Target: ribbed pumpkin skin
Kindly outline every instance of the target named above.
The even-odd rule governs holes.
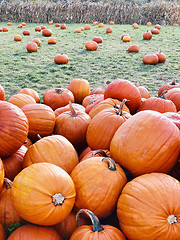
[[[5,93],[4,89],[0,84],[0,100],[4,101],[5,99]]]
[[[172,169],[176,162],[178,158],[180,150],[180,139],[179,130],[172,121],[164,116],[160,113],[153,111],[149,110],[145,110],[138,113],[133,116],[124,123],[116,132],[111,142],[110,148],[110,152],[111,156],[114,160],[125,168],[135,176],[141,175],[146,173],[157,172],[168,172]]]
[[[84,98],[82,104],[85,108],[92,102],[93,102],[100,97],[104,97],[104,94],[92,94],[94,95],[89,95]]]
[[[108,150],[103,150],[97,151],[99,150],[93,150],[95,151],[90,151],[81,159],[79,160],[82,161],[83,161],[89,158],[96,157],[106,157],[104,156],[109,157],[110,157],[110,151]]]
[[[23,144],[14,154],[4,159],[3,158],[3,162],[5,173],[6,178],[10,179],[12,182],[14,178],[23,168],[23,162],[25,154],[27,150],[27,146],[26,148]]]
[[[117,208],[117,213],[119,220],[121,229],[128,239],[129,240],[140,240],[144,239],[159,240],[176,240],[180,239],[180,182],[173,178],[165,174],[159,173],[152,173],[140,176],[127,183],[122,192],[118,201]],[[177,222],[171,224],[168,222],[168,218],[171,214],[177,217]]]
[[[180,84],[176,84],[176,82],[174,78],[171,83],[167,83],[163,85],[159,88],[158,95],[159,97],[164,90],[169,90],[173,88],[180,88]]]
[[[117,108],[121,103],[122,102],[116,99],[110,98],[108,98],[104,100],[97,104],[97,106],[93,106],[95,107],[89,112],[89,117],[90,115],[91,119],[101,111],[105,109],[112,108]],[[129,113],[129,111],[128,107],[124,104],[123,109],[123,111],[125,111]]]
[[[68,111],[70,111],[70,109],[69,104],[63,107],[61,107],[59,108],[54,111],[56,119],[61,113]],[[81,111],[85,112],[85,108],[81,105],[76,103],[72,103],[73,108],[76,110],[83,110]]]
[[[19,107],[20,108],[21,108],[25,105],[27,104],[31,104],[36,103],[35,99],[31,96],[26,94],[18,93],[20,94],[16,94],[10,97],[8,101],[9,102]]]
[[[20,221],[21,219],[20,217],[14,208],[12,204],[11,197],[11,186],[12,182],[7,179],[5,179],[4,183],[3,188],[0,194],[0,222],[4,227],[4,229],[8,229],[10,226],[12,224]]]
[[[1,121],[0,126],[0,157],[4,158],[9,156],[16,152],[24,143],[27,137],[28,131],[28,122],[27,118],[21,109],[14,105],[10,103],[4,101],[0,101],[0,117]]]
[[[126,104],[130,110],[131,114],[134,114],[138,108],[141,102],[141,96],[139,91],[137,87],[133,84],[130,81],[121,79],[118,79],[113,81],[106,87],[104,95],[104,99],[110,98],[114,98],[119,100],[121,101],[124,99],[130,100],[126,102]]]
[[[179,113],[171,112],[165,112],[167,113],[163,113],[163,115],[169,118],[169,120],[170,118],[172,122],[173,120],[173,122],[179,129],[180,131],[180,114]]]
[[[105,109],[99,113],[91,120],[87,130],[86,137],[87,142],[89,147],[93,150],[98,149],[109,149],[111,141],[116,131],[127,119],[131,117],[131,114],[125,112],[124,111],[122,116],[118,114],[116,109]]]
[[[142,86],[138,86],[139,92],[140,90],[141,98],[147,98],[145,99],[150,98],[150,94],[148,90],[144,87]]]
[[[175,104],[177,111],[180,111],[180,88],[172,88],[174,89],[170,89],[165,95],[165,97],[169,100],[170,100]]]
[[[28,224],[20,227],[13,232],[8,239],[9,240],[62,240],[62,239],[55,230],[54,228],[50,227],[40,226]]]
[[[177,112],[175,104],[171,101],[170,101],[167,99],[160,98],[154,97],[150,97],[152,98],[149,98],[143,101],[139,107],[138,111],[149,110],[153,110],[161,113],[170,112]]]
[[[60,135],[53,135],[51,136],[45,137],[41,139],[29,147],[29,148],[24,158],[23,166],[26,167],[34,163],[47,162],[51,163],[62,168],[63,169],[67,172],[70,173],[73,169],[79,162],[77,153],[72,144],[64,137]]]
[[[42,225],[54,225],[66,218],[73,208],[76,194],[74,184],[68,173],[67,173],[62,169],[50,163],[37,163],[30,166],[22,170],[15,178],[13,182],[12,188],[11,195],[12,202],[14,207],[20,216],[24,219],[32,223]],[[52,196],[59,193],[61,193],[65,198],[64,202],[60,205],[55,206],[55,205],[52,201]]]
[[[123,187],[127,181],[126,176],[124,172],[121,167],[117,164],[115,164],[117,170],[109,170],[107,162],[102,161],[103,157],[94,157],[85,160],[79,163],[73,170],[70,175],[75,185],[76,191],[76,195],[75,206],[77,210],[83,208],[88,209],[100,218],[104,218],[110,214],[115,209],[117,200],[120,194]]]
[[[1,240],[5,240],[6,238],[4,229],[0,223],[0,238]]]
[[[29,129],[28,136],[31,140],[37,140],[37,134],[40,134],[41,137],[44,137],[52,134],[54,129],[55,123],[55,115],[52,109],[48,106],[44,104],[39,104],[41,103],[37,104],[28,104],[22,107],[22,110],[26,116],[28,120],[29,125]]]
[[[0,193],[1,191],[3,186],[4,178],[4,168],[2,160],[0,158]]]
[[[98,97],[87,105],[85,109],[85,111],[88,115],[91,110],[92,109],[100,102],[104,100],[104,95],[103,94],[99,94],[102,95]]]
[[[31,96],[35,99],[36,103],[40,103],[40,99],[39,95],[35,90],[28,88],[25,88],[21,89],[18,93],[18,94],[21,93],[26,94]]]

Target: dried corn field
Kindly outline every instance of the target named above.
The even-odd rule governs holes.
[[[115,21],[116,24],[131,24],[134,22],[141,24],[146,24],[148,20],[154,24],[158,22],[159,24],[166,25],[171,25],[175,22],[180,22],[180,7],[177,3],[169,2],[157,2],[147,3],[143,5],[139,5],[135,3],[129,2],[115,2],[111,3],[95,2],[85,1],[87,2],[74,1],[76,2],[68,1],[63,1],[55,3],[41,2],[43,1],[33,2],[24,2],[20,1],[9,3],[4,1],[0,3],[0,21],[3,22],[8,21],[19,22],[23,21],[28,22],[46,22],[52,19],[54,22],[77,23],[84,23],[96,21],[101,22],[108,23],[110,20]]]

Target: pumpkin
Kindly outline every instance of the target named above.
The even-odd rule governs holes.
[[[161,54],[161,50],[159,53],[155,53],[158,57],[158,62],[161,63],[165,62],[166,61],[166,57],[162,52]]]
[[[152,29],[151,28],[151,33],[154,34],[159,34],[159,30],[156,28]]]
[[[4,158],[8,157],[17,151],[24,143],[27,137],[28,131],[28,122],[27,118],[23,112],[20,108],[8,102],[2,101],[0,101],[0,117],[1,121],[0,136],[0,157]]]
[[[97,43],[102,43],[102,38],[97,36],[93,38],[93,42],[94,41]]]
[[[95,99],[90,101],[90,103],[86,106],[85,111],[88,115],[90,111],[100,102],[104,100],[104,95],[102,94],[97,94],[97,98],[95,98]]]
[[[102,87],[98,87],[94,89],[90,92],[90,95],[97,94],[104,94],[106,86],[107,86],[106,82],[105,80]]]
[[[66,29],[66,25],[65,24],[61,24],[60,28],[62,29]]]
[[[3,186],[4,180],[4,166],[2,161],[0,158],[0,193],[1,191]]]
[[[40,226],[36,225],[28,224],[29,225],[25,225],[18,228],[9,236],[8,240],[20,240],[24,239],[29,240],[63,240],[53,227]]]
[[[123,232],[129,240],[136,240],[149,239],[153,240],[162,239],[174,240],[175,239],[180,239],[180,221],[179,217],[180,213],[180,203],[178,200],[180,197],[180,183],[174,178],[166,174],[160,173],[153,173],[149,174],[146,174],[138,177],[126,184],[118,201],[117,206],[117,215],[120,223],[120,227]]]
[[[10,227],[10,225],[20,221],[21,219],[20,217],[14,208],[12,204],[11,197],[11,191],[12,183],[9,179],[5,178],[4,181],[3,188],[0,195],[0,222],[4,227],[5,231],[6,230]]]
[[[106,33],[112,33],[112,29],[113,28],[109,27],[106,29]]]
[[[176,162],[178,158],[180,150],[180,139],[179,130],[171,120],[164,116],[160,113],[155,111],[150,110],[146,110],[137,113],[120,126],[114,135],[110,145],[110,153],[112,158],[130,172],[134,176],[138,176],[146,173],[157,172],[162,172],[167,173],[172,169]]]
[[[146,26],[147,25],[148,26],[152,26],[152,23],[151,22],[147,22]]]
[[[56,89],[48,90],[46,91],[43,96],[43,100],[45,104],[49,106],[54,110],[58,109],[57,108],[66,106],[69,102],[69,101],[74,102],[74,96],[72,92],[70,90],[62,88],[54,88]]]
[[[19,23],[18,28],[22,28],[23,27],[21,23],[20,25]]]
[[[17,93],[19,94],[16,94],[10,97],[8,101],[8,102],[13,104],[19,107],[20,108],[22,108],[24,105],[32,103],[32,104],[37,102],[35,100],[32,96],[22,93]]]
[[[143,59],[143,63],[145,64],[152,65],[156,65],[157,64],[159,60],[157,55],[155,54],[146,54],[148,55],[144,55]]]
[[[2,32],[2,28],[0,28],[0,32]]]
[[[24,157],[23,166],[24,167],[30,166],[31,164],[43,162],[48,162],[60,167],[70,174],[73,169],[78,163],[78,156],[76,151],[73,146],[65,137],[58,135],[51,135],[53,136],[49,136],[42,138],[29,147],[29,148]]]
[[[22,26],[26,26],[26,23],[24,22],[21,23]]]
[[[46,29],[46,26],[42,25],[41,26],[40,25],[41,29]]]
[[[49,25],[53,25],[53,20],[52,20],[48,22]]]
[[[159,30],[161,29],[161,26],[158,24],[157,25],[156,23],[155,28]]]
[[[124,36],[129,36],[129,34],[126,34],[126,33],[122,35],[121,38],[122,40]]]
[[[48,40],[48,44],[56,44],[57,42],[56,38],[52,37],[51,36]]]
[[[139,46],[137,45],[133,45],[128,48],[128,52],[139,52]]]
[[[21,41],[22,39],[23,38],[19,35],[15,35],[14,37],[14,41]]]
[[[98,25],[100,28],[104,27],[104,25],[105,24],[101,23]]]
[[[147,30],[147,32],[144,32],[143,35],[143,39],[148,40],[150,40],[152,37],[152,33]]]
[[[176,23],[174,23],[173,26],[178,27],[176,26],[180,26]]]
[[[8,26],[12,26],[12,23],[10,22],[7,23]]]
[[[39,31],[41,31],[41,27],[40,26],[36,26],[38,27],[35,27],[35,31],[41,32]]]
[[[77,148],[81,147],[86,144],[86,134],[88,126],[90,122],[90,118],[89,115],[82,111],[78,111],[73,108],[70,101],[69,105],[70,109],[70,111],[67,111],[61,114],[56,118],[56,122],[55,126],[54,133],[57,134],[61,135],[65,137]]]
[[[175,104],[177,111],[180,111],[180,88],[175,88],[168,90],[168,91],[165,95],[165,97],[169,100],[170,100]]]
[[[5,101],[5,92],[3,86],[0,85],[0,99],[1,101]]]
[[[111,20],[109,24],[111,25],[114,25],[114,22],[112,21]]]
[[[98,24],[98,22],[96,20],[94,23],[93,21],[93,26],[99,25]]]
[[[69,59],[67,55],[63,54],[57,54],[54,58],[54,62],[57,64],[64,64],[68,63]]]
[[[18,93],[18,94],[21,93],[29,95],[35,99],[36,103],[40,103],[40,98],[38,93],[36,93],[38,92],[33,89],[29,88],[25,88],[21,89]]]
[[[26,220],[32,223],[40,225],[54,225],[60,222],[66,218],[73,208],[76,194],[74,184],[68,173],[65,172],[62,168],[58,167],[53,164],[49,163],[36,163],[38,164],[33,164],[26,168],[21,171],[15,178],[12,185],[11,193],[11,197],[13,205],[16,210],[21,217]]]
[[[61,24],[57,23],[56,22],[55,27],[60,27],[60,25]]]
[[[156,98],[157,97],[151,97],[149,98],[144,100],[140,105],[138,110],[140,111],[147,110],[153,110],[161,113],[168,112],[177,112],[175,104],[171,101],[165,98],[165,94],[167,91],[168,90],[164,90],[160,96]]]
[[[54,111],[56,119],[61,113],[68,111],[70,111],[70,109],[69,104],[63,107],[58,108]],[[81,105],[76,103],[72,103],[72,105],[75,110],[79,110],[85,112],[85,108]]]
[[[85,48],[90,51],[96,51],[98,47],[98,46],[97,42],[93,41],[89,41],[85,44]]]
[[[134,23],[132,26],[135,28],[133,29],[138,29],[139,27],[137,23]]]
[[[141,96],[141,98],[146,98],[144,99],[150,98],[150,94],[148,90],[144,87],[143,86],[139,86],[139,83],[136,84],[136,85],[140,92]]]
[[[173,88],[180,88],[180,84],[177,84],[175,79],[172,79],[171,83],[166,83],[162,85],[159,89],[158,94],[159,97],[164,90],[169,90]]]
[[[130,114],[126,112],[122,112],[123,106],[126,100],[123,100],[119,108],[120,109],[111,108],[104,110],[99,113],[91,120],[89,125],[87,131],[86,137],[88,145],[92,150],[99,149],[109,149],[111,141],[116,131],[127,119],[131,117],[131,115]]]
[[[96,157],[110,157],[110,151],[108,150],[96,149],[98,150],[93,150],[89,149],[91,150],[85,154],[81,159],[80,161],[83,161],[89,158]],[[79,158],[80,160],[80,157]]]
[[[89,95],[90,91],[90,85],[88,81],[84,79],[73,79],[69,84],[67,89],[71,91],[73,93],[74,97],[74,101],[77,103],[81,104],[84,98]]]
[[[110,215],[116,206],[116,204],[122,189],[127,181],[126,176],[124,172],[121,167],[117,164],[110,158],[98,157],[89,158],[79,163],[73,170],[70,175],[75,185],[76,190],[75,209],[79,209],[83,208],[88,209],[92,211],[100,218],[104,218],[109,215]],[[116,189],[116,191],[113,190]]]
[[[39,47],[41,44],[41,43],[40,39],[36,38],[35,38],[31,40],[33,41],[31,42],[35,42]]]
[[[7,27],[3,27],[2,30],[4,32],[8,32],[8,28]]]
[[[89,25],[85,25],[84,28],[84,30],[90,30],[90,26]]]
[[[103,97],[104,99],[104,95],[102,94],[92,94],[94,95],[89,95],[84,98],[82,104],[85,108],[91,103],[92,103],[97,99],[100,97]]]
[[[5,240],[6,239],[6,235],[3,227],[0,223],[0,238],[1,240]]]
[[[88,147],[87,147],[80,153],[79,157],[79,161],[89,152],[92,150]]]
[[[85,30],[84,27],[79,28],[82,30],[80,31],[84,31]]]
[[[130,37],[131,36],[125,35],[122,40],[124,42],[130,42]]]
[[[119,79],[113,81],[106,87],[104,95],[104,99],[110,98],[114,98],[119,100],[122,101],[123,99],[127,99],[126,105],[127,105],[132,115],[133,114],[134,114],[138,108],[141,102],[141,97],[140,93],[138,89],[134,84],[127,80]]]
[[[42,31],[42,35],[46,37],[50,37],[52,35],[52,31],[49,29],[43,29]],[[41,27],[41,29],[42,29],[42,28]]]
[[[119,107],[121,103],[122,102],[116,99],[110,98],[108,98],[100,102],[89,112],[89,117],[90,115],[91,119],[95,116],[100,112],[105,109],[113,108],[118,109],[119,109]],[[129,109],[128,108],[124,103],[123,107],[123,111],[125,111],[129,113]]]
[[[75,31],[73,32],[80,33],[81,33],[81,29],[75,29]]]
[[[54,129],[55,123],[55,115],[52,109],[48,106],[44,104],[39,104],[41,103],[37,104],[28,104],[22,107],[22,110],[26,116],[28,120],[29,125],[29,129],[28,136],[31,140],[37,140],[37,134],[38,134],[42,137],[44,137],[52,134]],[[25,137],[25,140],[22,142],[24,143],[26,139]]]
[[[26,47],[27,51],[30,52],[37,52],[38,49],[38,45],[34,42],[29,42]]]
[[[179,129],[180,131],[180,114],[175,112],[166,112],[162,114],[167,117],[172,120],[172,121]]]
[[[25,35],[30,35],[30,31],[28,30],[24,30],[23,33],[23,35],[27,36]]]
[[[23,144],[15,153],[8,157],[3,159],[3,163],[5,172],[5,176],[10,180],[13,181],[14,177],[23,169],[23,162],[25,154],[27,150],[27,146],[26,148]]]
[[[108,239],[114,240],[118,239],[119,240],[126,240],[126,238],[122,232],[117,228],[114,227],[110,225],[100,225],[99,219],[97,217],[93,212],[87,209],[82,209],[78,211],[77,216],[78,222],[80,218],[80,214],[85,214],[91,219],[92,225],[86,225],[78,227],[73,233],[70,239],[70,240],[74,240],[78,239],[80,240],[84,238],[85,239],[89,239],[96,240],[100,239],[105,240],[110,240]]]

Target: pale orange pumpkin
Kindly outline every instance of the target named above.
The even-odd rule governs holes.
[[[64,64],[68,63],[69,59],[67,55],[63,54],[57,54],[54,58],[54,62],[57,64]]]
[[[14,37],[14,41],[21,41],[22,39],[23,38],[19,35],[15,35]]]
[[[40,98],[38,92],[33,89],[29,88],[25,88],[21,89],[18,93],[18,94],[21,93],[29,95],[35,99],[36,103],[40,103]]]
[[[68,111],[70,111],[70,110],[69,104],[63,107],[58,108],[54,111],[56,119],[61,113]],[[72,105],[75,110],[79,110],[85,112],[85,108],[80,104],[74,103],[72,103]]]
[[[40,39],[36,38],[35,38],[31,40],[33,41],[31,42],[35,42],[39,47],[41,44],[41,43]]]
[[[38,50],[38,45],[34,42],[29,42],[26,47],[27,51],[31,53],[32,52],[37,52]]]
[[[51,36],[48,40],[48,44],[56,44],[57,42],[56,38],[52,37]]]
[[[31,96],[23,93],[19,93],[17,94],[16,94],[10,97],[8,101],[8,102],[13,104],[19,107],[20,108],[21,108],[27,104],[32,104],[36,103],[35,99]]]

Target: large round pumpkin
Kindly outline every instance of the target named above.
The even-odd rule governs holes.
[[[23,166],[26,167],[32,164],[42,162],[48,162],[58,166],[65,170],[66,172],[70,173],[73,169],[79,162],[77,153],[72,144],[64,137],[60,135],[53,135],[51,136],[45,137],[41,139],[29,147],[29,148],[24,158]]]
[[[0,101],[0,117],[1,121],[0,128],[0,157],[4,158],[9,156],[16,152],[24,143],[27,137],[28,131],[28,122],[27,118],[23,112],[20,108],[8,102],[2,101]]]
[[[75,206],[77,210],[83,208],[88,209],[94,212],[99,218],[104,218],[112,213],[111,212],[115,209],[117,200],[120,194],[123,187],[127,181],[126,176],[122,168],[111,159],[109,158],[98,157],[94,157],[85,160],[79,163],[73,170],[70,175],[75,185],[76,191],[76,195]]]
[[[110,149],[111,156],[114,160],[125,168],[135,176],[147,173],[156,172],[168,172],[172,169],[176,162],[178,158],[180,151],[180,137],[179,130],[172,121],[158,112],[149,110],[145,110],[138,113],[133,116],[124,123],[120,127],[116,132],[111,142]]]
[[[35,225],[29,224],[27,225],[25,225],[18,228],[12,233],[8,239],[9,240],[63,240],[53,227],[48,227]]]
[[[65,172],[62,168],[58,167],[53,164],[49,163],[37,163],[30,166],[22,170],[15,178],[12,185],[11,196],[12,202],[14,207],[20,216],[24,219],[32,223],[42,225],[52,225],[56,224],[66,218],[66,217],[71,211],[74,205],[75,197],[76,194],[74,184],[68,173]]]
[[[127,183],[122,192],[118,201],[117,208],[117,215],[119,219],[121,229],[128,239],[129,240],[137,240],[148,239],[152,240],[163,239],[171,240],[180,239],[180,182],[174,178],[165,174],[161,173],[153,173],[140,176]]]
[[[20,108],[21,108],[25,105],[27,104],[31,104],[36,103],[35,99],[31,96],[23,93],[19,93],[14,95],[13,95],[9,98],[8,102],[9,102],[19,107]]]

